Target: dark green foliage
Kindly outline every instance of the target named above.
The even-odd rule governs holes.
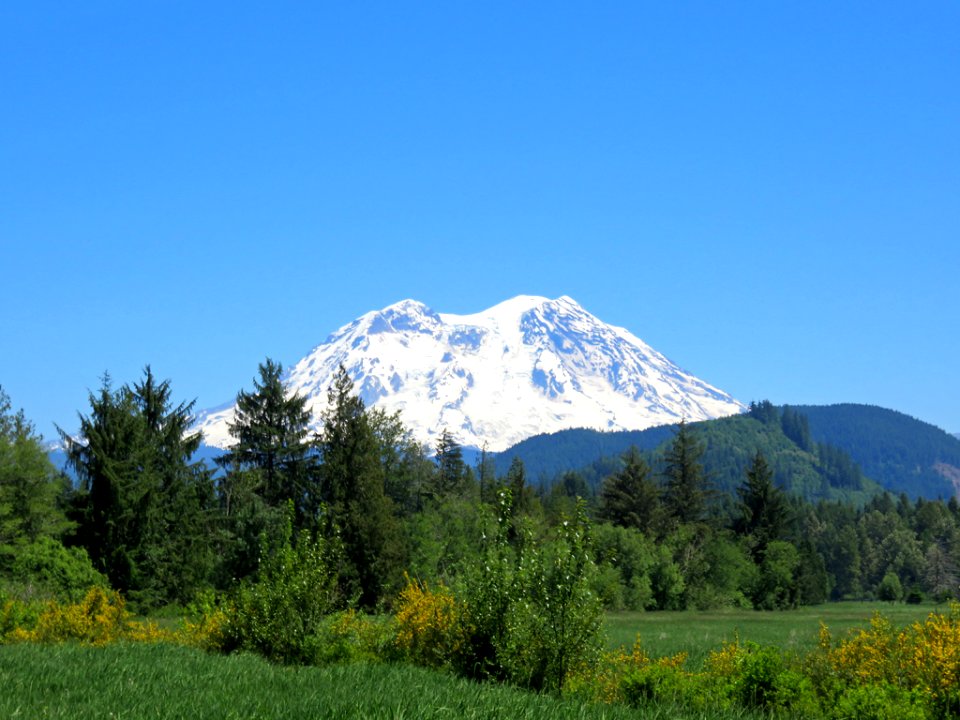
[[[514,457],[519,457],[524,463],[531,478],[537,482],[548,481],[570,470],[581,471],[597,462],[602,469],[596,472],[584,472],[584,479],[593,487],[597,487],[618,463],[619,457],[633,446],[642,451],[652,450],[673,437],[674,429],[670,426],[659,426],[640,431],[605,432],[586,429],[573,429],[531,437],[496,455],[495,459],[497,475],[502,475],[506,473]]]
[[[847,453],[839,448],[822,442],[817,447],[817,453],[821,471],[829,485],[844,490],[858,491],[864,489],[864,478],[860,469]]]
[[[428,498],[435,473],[435,468],[428,458],[426,448],[415,441],[410,430],[403,425],[399,413],[387,414],[383,409],[367,409],[367,418],[376,439],[384,474],[384,492],[392,502],[394,508],[400,515],[409,516],[423,509],[424,501]]]
[[[392,505],[385,493],[384,467],[381,461],[381,449],[363,402],[353,391],[353,384],[342,365],[329,391],[329,405],[324,417],[324,426],[317,443],[322,463],[320,470],[321,498],[327,509],[326,527],[338,527],[344,548],[344,560],[340,573],[341,586],[347,597],[354,598],[362,608],[374,608],[388,589],[399,587],[403,565],[403,550],[398,524],[392,512]]]
[[[446,427],[437,442],[435,458],[437,469],[434,482],[434,494],[439,497],[451,494],[462,492],[467,484],[467,468],[463,460],[462,448]]]
[[[749,415],[760,422],[769,425],[778,423],[779,419],[779,413],[776,407],[768,400],[764,400],[759,402],[751,402],[749,406]]]
[[[503,487],[508,490],[512,499],[511,506],[511,512],[513,516],[528,515],[534,510],[534,492],[527,482],[524,462],[519,458],[514,458],[503,481]]]
[[[203,464],[190,462],[201,440],[200,434],[189,434],[192,403],[172,406],[169,381],[157,382],[148,365],[142,383],[114,390],[106,376],[98,394],[90,394],[91,415],[81,417],[81,441],[59,432],[68,449],[68,460],[82,483],[77,499],[79,526],[76,537],[87,550],[96,567],[106,574],[113,586],[149,608],[175,601],[185,602],[209,580],[213,561],[210,539],[209,512],[213,505],[213,486],[210,473]]]
[[[857,405],[767,407],[766,401],[755,405],[756,412],[693,424],[705,446],[702,464],[715,489],[723,494],[732,493],[742,480],[745,470],[757,449],[763,453],[772,469],[777,486],[808,500],[831,499],[863,504],[883,488],[910,496],[948,499],[955,494],[949,476],[960,471],[960,440],[935,427],[888,409]],[[593,488],[620,466],[616,458],[634,444],[647,455],[652,467],[657,467],[655,448],[662,447],[675,431],[675,426],[653,428],[639,432],[603,432],[581,429],[533,437],[498,455],[497,464],[504,473],[512,457],[522,458],[531,477],[549,486],[566,471],[577,470]],[[821,457],[820,446],[829,446]],[[779,411],[779,422],[773,421]]]
[[[600,493],[600,499],[597,517],[623,527],[633,528],[645,532],[653,531],[660,520],[659,490],[651,477],[651,471],[646,461],[636,448],[632,448],[623,455],[623,467],[604,481]]]
[[[815,448],[809,426],[809,421],[805,415],[788,406],[784,406],[782,411],[781,426],[784,434],[791,440],[802,450],[809,452],[813,452]]]
[[[864,474],[895,494],[906,493],[909,497],[942,498],[947,499],[954,495],[955,489],[946,474],[950,468],[960,468],[960,440],[941,429],[898,412],[870,405],[840,404],[827,406],[795,406],[795,410],[808,418],[811,435],[817,443],[827,443],[843,449],[862,470]]]
[[[704,447],[695,436],[692,430],[685,422],[681,422],[677,429],[677,433],[665,451],[663,472],[664,480],[663,503],[667,517],[682,524],[702,521],[705,517],[709,492],[702,462]]]
[[[781,491],[773,484],[773,474],[762,453],[758,451],[746,473],[745,483],[737,491],[740,501],[740,515],[734,526],[738,533],[749,537],[755,558],[761,558],[769,542],[782,538],[787,523],[787,502]]]
[[[290,500],[294,504],[297,528],[314,527],[319,503],[315,486],[315,465],[308,440],[309,413],[306,409],[306,399],[295,394],[289,397],[282,382],[283,366],[269,359],[259,365],[259,379],[254,378],[254,392],[240,391],[236,399],[236,414],[228,426],[235,443],[216,462],[228,473],[245,473],[245,479],[233,483],[244,486],[262,498],[267,507],[284,508]],[[230,479],[224,485],[224,500],[229,515],[233,489]]]

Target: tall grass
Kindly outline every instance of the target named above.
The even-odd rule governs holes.
[[[559,700],[492,684],[478,684],[433,671],[402,665],[338,665],[322,668],[277,666],[251,655],[216,656],[192,649],[161,644],[141,645],[122,644],[96,648],[73,645],[49,646],[23,644],[0,647],[0,717],[75,720],[113,718],[119,720],[157,719],[224,720],[338,718],[343,720],[489,718],[613,720],[665,718],[717,720],[755,717],[745,713],[702,713],[661,706],[640,711]]]

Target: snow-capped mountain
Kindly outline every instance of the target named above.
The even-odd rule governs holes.
[[[342,363],[366,404],[401,413],[402,419],[420,441],[433,445],[445,427],[464,445],[500,451],[532,435],[577,427],[611,430],[638,429],[685,420],[694,421],[740,413],[745,406],[725,393],[687,373],[625,329],[605,324],[567,296],[552,300],[543,297],[520,296],[473,315],[438,314],[420,302],[408,300],[366,314],[334,333],[285,373],[288,390],[307,397],[317,430],[333,376]],[[198,423],[207,444],[225,448],[231,442],[227,426],[233,415],[232,403],[200,414]]]

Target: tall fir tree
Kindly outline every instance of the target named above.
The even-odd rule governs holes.
[[[343,544],[345,562],[340,575],[341,586],[349,599],[353,597],[362,608],[373,609],[381,599],[387,588],[398,581],[402,558],[399,528],[384,488],[384,473],[378,442],[371,425],[362,399],[354,393],[354,386],[345,368],[341,365],[328,392],[328,406],[317,442],[321,457],[321,479],[322,497],[332,522],[338,531]]]
[[[296,528],[314,527],[319,501],[315,470],[316,466],[309,439],[310,414],[306,407],[306,399],[298,394],[289,395],[282,381],[283,366],[268,358],[258,368],[259,378],[255,378],[253,392],[241,391],[237,394],[235,418],[227,425],[235,443],[218,461],[227,472],[241,472],[245,474],[242,484],[253,489],[269,508],[285,508],[288,501],[293,502]]]
[[[448,428],[444,428],[441,433],[436,446],[435,460],[437,471],[435,477],[435,496],[439,498],[458,493],[464,489],[467,477],[467,467],[463,459],[462,448]]]
[[[114,390],[107,374],[97,395],[90,393],[91,415],[80,417],[80,440],[58,430],[67,447],[68,462],[76,471],[80,481],[78,537],[98,569],[105,573],[113,586],[146,606],[158,606],[172,601],[185,602],[207,581],[211,570],[210,521],[213,493],[212,476],[204,464],[190,461],[201,440],[199,433],[190,434],[192,403],[172,406],[169,381],[157,382],[148,365],[142,383]]]
[[[701,522],[705,519],[708,499],[710,493],[701,459],[705,450],[686,422],[682,421],[665,454],[663,504],[668,518],[681,524]]]
[[[773,483],[773,473],[763,454],[758,450],[747,469],[745,483],[736,490],[740,500],[740,513],[735,524],[735,530],[740,534],[751,538],[752,551],[756,560],[762,558],[765,550],[770,542],[783,539],[788,519],[788,509],[786,499],[782,491]]]
[[[618,526],[637,529],[646,533],[654,529],[659,513],[659,491],[651,476],[650,468],[637,448],[633,446],[622,457],[623,464],[622,468],[604,480],[600,493],[600,505],[597,513],[600,519],[606,520]]]

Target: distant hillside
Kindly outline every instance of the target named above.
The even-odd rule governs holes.
[[[935,427],[895,411],[864,405],[769,407],[774,414],[765,421],[747,414],[693,424],[707,447],[704,463],[719,491],[730,492],[739,485],[751,456],[759,449],[773,466],[778,485],[809,499],[824,498],[863,499],[883,489],[916,497],[948,497],[960,488],[960,440]],[[498,472],[504,472],[514,456],[523,460],[531,480],[549,484],[567,471],[575,470],[596,487],[617,465],[617,457],[632,444],[645,451],[655,467],[665,442],[673,435],[676,426],[665,426],[634,433],[573,430],[538,436],[519,443],[496,457]],[[809,438],[791,432],[792,440],[784,434],[780,418],[797,414],[807,418]]]
[[[864,473],[894,493],[906,493],[909,497],[944,498],[960,493],[960,439],[935,426],[896,411],[868,405],[838,404],[827,406],[797,406],[793,408],[808,418],[810,431],[815,441],[826,441],[845,449],[862,468]]]
[[[676,425],[665,425],[638,431],[598,431],[587,429],[571,429],[531,437],[496,455],[494,459],[497,475],[505,475],[514,457],[518,457],[523,460],[528,476],[535,482],[549,481],[569,471],[580,471],[587,465],[598,461],[618,459],[631,445],[641,450],[653,450],[674,435]]]

